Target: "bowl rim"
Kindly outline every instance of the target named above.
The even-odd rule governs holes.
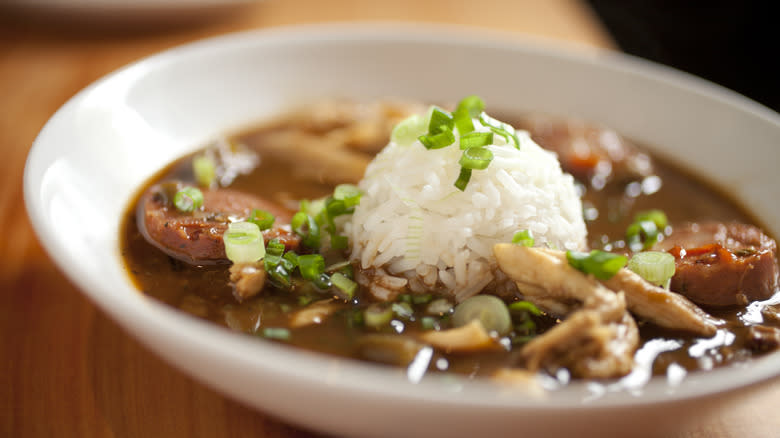
[[[680,71],[627,55],[603,49],[575,50],[542,38],[522,38],[507,33],[457,26],[426,23],[423,28],[411,23],[338,23],[286,26],[227,34],[178,46],[142,59],[110,73],[79,92],[60,108],[45,125],[34,142],[27,159],[24,176],[24,200],[32,225],[42,245],[55,263],[89,298],[133,336],[160,354],[159,349],[148,343],[133,327],[141,323],[192,350],[196,350],[274,378],[297,380],[297,384],[314,385],[325,391],[335,388],[361,398],[383,397],[389,401],[422,400],[444,406],[476,406],[490,408],[562,410],[643,406],[694,399],[761,383],[780,374],[780,353],[690,376],[671,393],[665,382],[651,381],[640,398],[625,392],[591,400],[571,396],[588,390],[585,382],[554,391],[541,398],[530,398],[522,391],[496,395],[499,391],[493,383],[479,381],[445,382],[427,380],[415,384],[400,376],[398,371],[304,351],[238,336],[212,324],[185,315],[138,293],[127,284],[122,290],[135,292],[114,300],[86,277],[76,264],[67,263],[68,244],[55,234],[46,223],[37,176],[43,172],[47,161],[43,150],[56,120],[69,117],[91,91],[113,81],[132,81],[135,76],[148,69],[159,69],[180,59],[211,51],[290,41],[360,39],[368,43],[400,41],[420,41],[462,45],[489,44],[502,50],[519,51],[531,56],[553,57],[568,62],[596,64],[600,67],[665,83],[694,93],[706,95],[768,122],[780,129],[780,115],[758,103],[727,89]],[[201,376],[200,380],[211,386],[220,385]],[[271,355],[276,361],[265,361],[258,358]],[[322,379],[322,369],[331,370],[326,379]],[[194,371],[176,366],[191,375]],[[453,397],[453,391],[465,396]],[[117,263],[121,263],[121,255],[117,254]],[[245,354],[251,349],[255,355]]]

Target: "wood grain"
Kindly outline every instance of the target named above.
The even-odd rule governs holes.
[[[167,365],[127,335],[85,299],[56,268],[37,242],[25,212],[22,193],[22,176],[26,155],[34,138],[49,117],[73,94],[103,75],[141,57],[193,40],[234,31],[290,24],[364,20],[405,20],[456,24],[500,30],[510,39],[526,34],[584,46],[611,48],[613,44],[589,10],[576,0],[482,2],[398,0],[383,3],[360,0],[269,0],[210,20],[173,23],[117,20],[107,16],[84,17],[78,12],[49,14],[0,6],[0,180],[0,334],[0,437],[74,436],[83,437],[215,437],[220,436],[311,437],[317,435],[276,420],[219,395]],[[771,437],[780,429],[780,418],[773,411],[780,403],[780,382],[773,382],[729,409],[679,432],[679,437]]]

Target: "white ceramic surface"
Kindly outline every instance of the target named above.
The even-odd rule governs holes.
[[[133,193],[152,174],[174,158],[203,145],[215,135],[258,121],[292,104],[319,97],[344,96],[362,98],[401,96],[433,101],[454,101],[467,94],[480,94],[492,108],[539,111],[580,117],[608,125],[624,134],[654,146],[658,153],[682,161],[693,173],[718,176],[713,182],[745,202],[774,236],[780,235],[777,165],[780,161],[780,115],[735,94],[672,70],[609,52],[572,52],[542,44],[507,41],[507,37],[450,28],[371,24],[289,28],[226,36],[184,46],[138,62],[104,78],[76,95],[51,118],[34,143],[25,171],[25,200],[35,229],[52,258],[93,301],[132,334],[171,363],[209,385],[244,402],[297,424],[342,436],[511,436],[551,433],[562,436],[645,431],[644,424],[675,426],[726,399],[739,388],[776,377],[780,372],[780,353],[733,367],[689,375],[678,387],[656,378],[638,392],[607,392],[599,385],[575,384],[540,398],[485,382],[434,376],[414,385],[399,371],[304,352],[238,335],[187,316],[138,294],[124,273],[118,249],[119,220]]]

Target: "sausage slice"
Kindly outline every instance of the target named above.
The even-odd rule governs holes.
[[[666,250],[675,256],[676,271],[671,281],[670,289],[685,296],[697,304],[720,307],[746,303],[769,298],[777,291],[778,267],[776,259],[776,242],[755,226],[737,223],[726,224],[714,222],[706,223],[693,223],[675,228],[672,234],[656,246],[657,249]]]
[[[261,209],[269,212],[277,218],[273,228],[262,232],[266,241],[277,238],[289,249],[297,248],[301,239],[287,228],[278,224],[288,224],[291,217],[290,211],[253,195],[225,188],[203,190],[204,204],[200,210],[190,213],[184,213],[177,210],[172,203],[174,194],[185,185],[175,182],[167,182],[152,186],[144,193],[139,202],[136,213],[139,230],[147,241],[172,257],[194,265],[228,263],[222,237],[230,222],[246,219],[253,209]]]

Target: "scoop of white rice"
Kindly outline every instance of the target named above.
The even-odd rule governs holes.
[[[460,172],[459,160],[462,154],[456,129],[456,143],[440,149],[427,150],[419,141],[404,145],[391,141],[370,164],[359,186],[365,193],[343,230],[351,241],[351,257],[365,269],[373,268],[407,280],[412,290],[445,290],[461,301],[478,293],[499,275],[492,249],[495,243],[510,242],[517,231],[529,230],[537,245],[569,250],[585,249],[586,233],[581,204],[571,175],[563,173],[555,155],[534,143],[526,132],[518,130],[519,149],[499,135],[494,135],[494,144],[486,146],[495,156],[486,169],[474,171],[464,192],[453,186]],[[477,131],[489,131],[475,118],[474,125]]]

